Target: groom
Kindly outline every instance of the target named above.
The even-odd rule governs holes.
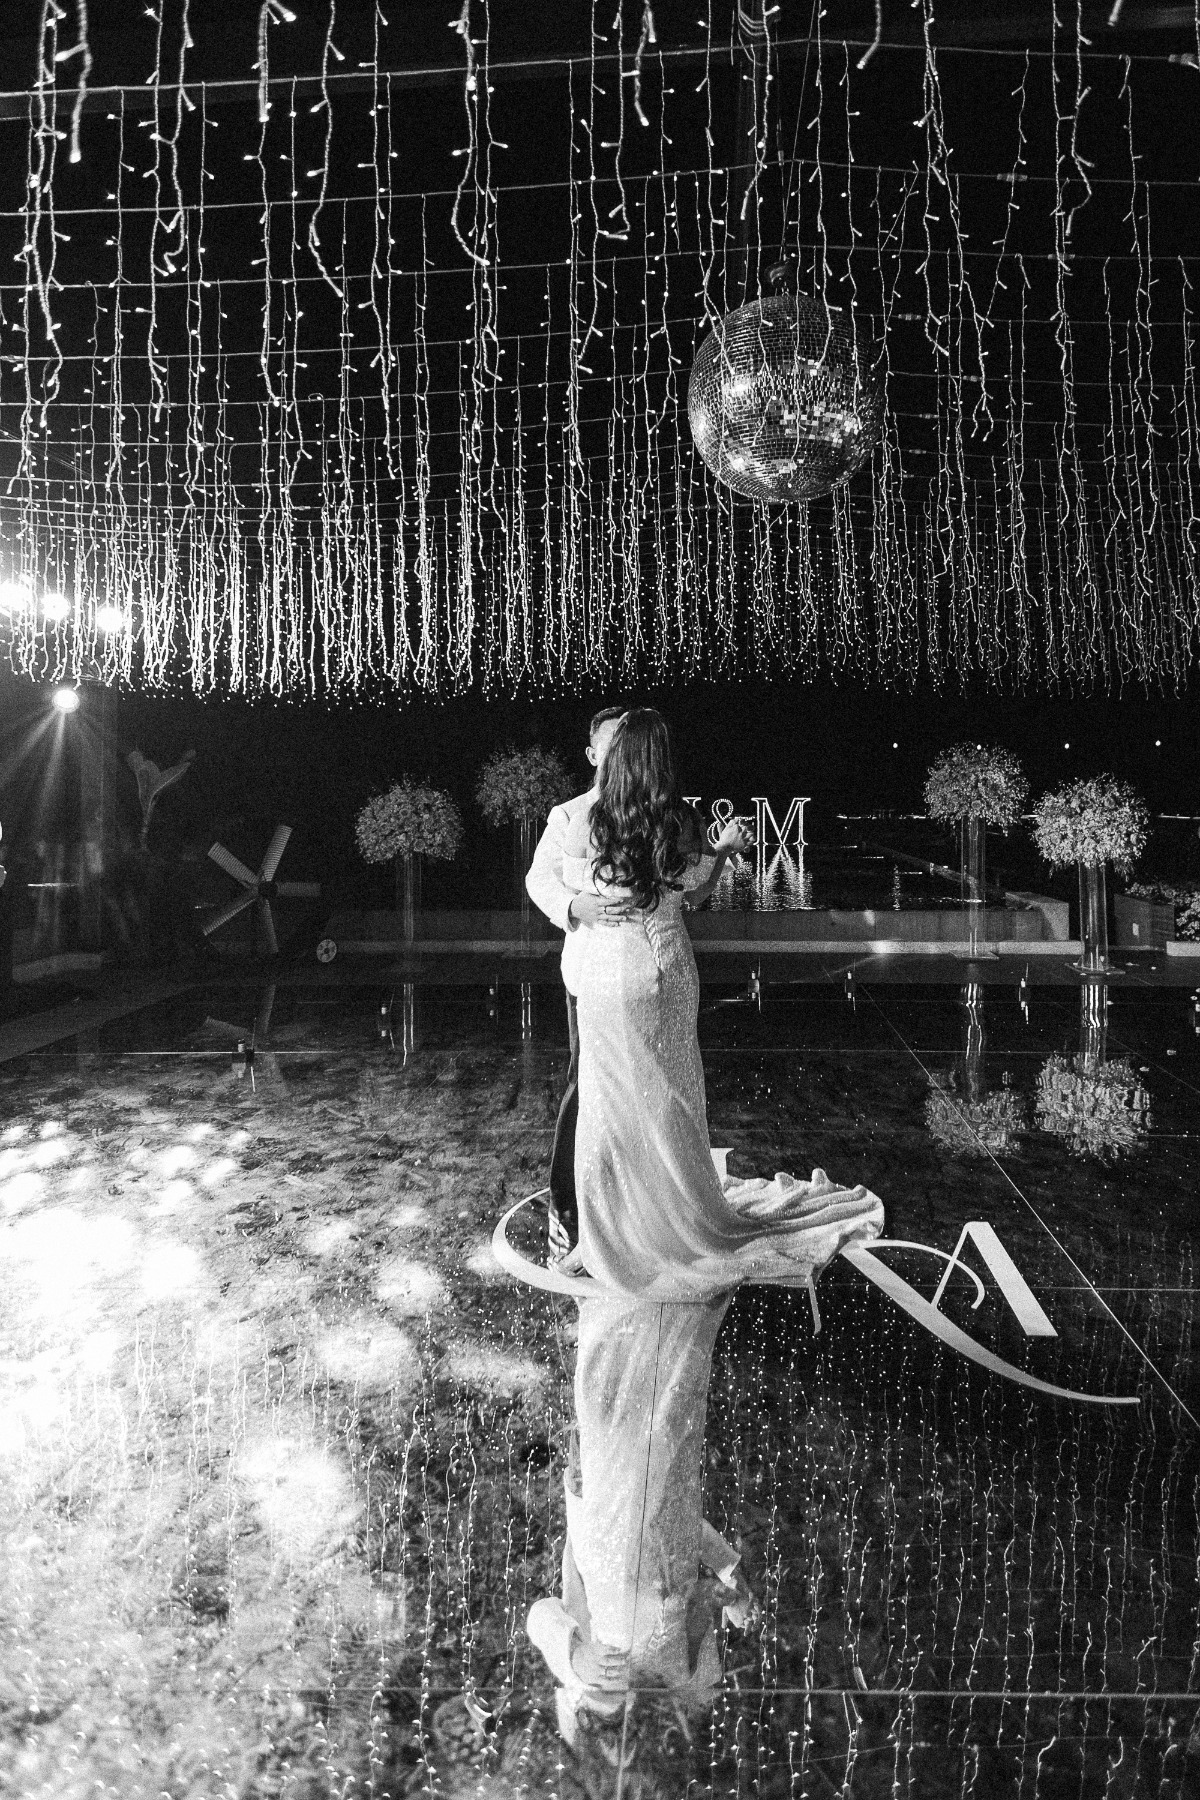
[[[586,756],[596,771],[592,788],[552,808],[525,881],[533,902],[565,936],[560,968],[566,993],[570,1056],[566,1089],[556,1122],[549,1183],[549,1245],[552,1258],[564,1256],[579,1238],[574,1175],[575,1130],[578,1107],[579,1050],[576,997],[580,926],[594,924],[601,916],[604,904],[597,895],[576,893],[562,883],[564,845],[570,823],[582,809],[590,812],[597,795],[608,750],[625,707],[603,707],[591,718]]]

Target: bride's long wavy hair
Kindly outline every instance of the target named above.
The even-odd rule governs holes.
[[[638,907],[654,911],[666,890],[675,886],[691,854],[700,847],[694,815],[679,794],[669,728],[664,718],[653,708],[634,708],[627,711],[615,731],[604,762],[602,779],[589,822],[600,879],[629,890]]]

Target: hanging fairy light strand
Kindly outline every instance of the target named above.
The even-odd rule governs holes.
[[[73,163],[81,162],[80,127],[92,62],[89,40],[89,25],[87,0],[76,0],[77,38],[75,44],[64,50],[58,50],[55,57],[56,63],[65,63],[79,58],[75,101],[72,107],[69,140],[69,160]]]

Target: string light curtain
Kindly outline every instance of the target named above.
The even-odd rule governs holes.
[[[384,12],[266,1],[255,17],[255,67],[212,80],[190,0],[161,0],[144,25],[148,67],[100,87],[86,8],[33,0],[37,78],[30,92],[0,98],[5,165],[0,294],[0,655],[36,681],[90,679],[219,694],[316,696],[559,690],[587,685],[831,671],[895,685],[982,677],[1005,687],[1183,686],[1200,626],[1200,454],[1194,322],[1198,227],[1195,173],[1147,177],[1138,128],[1147,92],[1196,79],[1194,68],[1128,58],[1084,37],[1082,7],[1047,4],[1045,44],[1001,56],[941,43],[932,0],[922,0],[911,42],[827,37],[834,8],[813,8],[811,37],[786,40],[781,11],[759,6],[763,50],[744,143],[732,141],[741,52],[728,8],[605,1],[575,54],[512,55],[484,0],[464,0],[441,49],[445,77],[399,67]],[[718,318],[753,295],[781,251],[795,260],[803,289],[836,308],[884,383],[887,428],[871,464],[826,501],[772,508],[733,497],[705,471],[686,426],[687,372]],[[986,135],[970,122],[999,95]]]

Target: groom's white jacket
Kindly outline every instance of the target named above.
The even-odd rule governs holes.
[[[582,944],[578,925],[572,926],[568,919],[568,909],[575,891],[565,886],[562,879],[564,846],[570,824],[582,809],[590,809],[597,793],[594,787],[550,809],[545,829],[538,842],[526,880],[526,887],[534,903],[565,936],[560,968],[564,984],[572,994],[578,993],[578,965]]]

